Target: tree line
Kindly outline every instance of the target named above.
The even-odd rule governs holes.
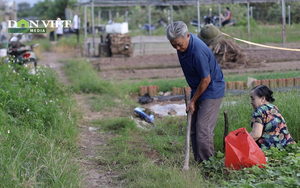
[[[74,6],[77,2],[76,0],[45,0],[37,3],[31,8],[29,3],[21,3],[17,4],[18,12],[18,18],[23,17],[35,16],[41,19],[56,19],[56,17],[60,17],[61,19],[65,19],[65,8],[69,8],[74,10],[78,7]],[[94,10],[95,23],[98,23],[98,12],[101,11],[101,23],[106,24],[108,20],[112,18],[116,22],[120,22],[125,21],[125,12],[128,11],[128,17],[130,28],[137,28],[146,23],[148,23],[148,7],[137,6],[135,7],[95,7]],[[252,17],[257,23],[272,24],[280,24],[282,20],[281,3],[250,3],[252,10]],[[191,6],[173,6],[173,20],[181,20],[188,23],[193,19],[197,19],[197,10],[195,5]],[[239,23],[244,23],[244,21],[247,17],[247,4],[243,4],[221,4],[221,12],[225,14],[225,7],[229,7],[232,13],[232,17]],[[300,2],[291,2],[286,4],[286,21],[288,21],[288,12],[290,9],[290,22],[298,24],[300,21]],[[168,21],[168,11],[171,7],[161,6],[153,6],[151,11],[152,23],[154,23],[161,18],[167,23]],[[219,4],[211,4],[209,5],[200,5],[200,11],[201,19],[202,21],[204,16],[213,16],[219,14]],[[79,15],[83,16],[83,7],[79,7]],[[88,7],[88,19],[91,19],[90,12],[91,10]]]

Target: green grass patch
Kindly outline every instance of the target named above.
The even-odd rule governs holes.
[[[163,91],[164,92],[168,91],[172,91],[172,88],[175,87],[181,87],[188,86],[187,82],[186,82],[185,78],[178,78],[174,79],[155,79],[151,80],[149,79],[145,79],[138,81],[130,81],[126,80],[119,84],[120,89],[126,88],[130,90],[130,92],[138,92],[139,90],[139,86],[145,86],[154,85],[158,85],[159,87],[159,91]]]
[[[215,131],[215,136],[214,140],[216,153],[214,157],[199,166],[194,162],[192,151],[190,154],[190,169],[188,172],[182,171],[184,157],[186,117],[172,117],[156,118],[157,127],[155,129],[143,130],[135,128],[134,122],[126,117],[107,119],[102,121],[94,122],[95,126],[101,127],[104,131],[112,133],[114,136],[108,142],[108,146],[107,151],[102,151],[106,155],[100,160],[110,168],[121,172],[117,180],[122,182],[129,187],[164,187],[267,187],[272,186],[287,187],[297,187],[299,183],[298,171],[300,163],[300,147],[297,145],[290,146],[284,151],[280,151],[275,148],[264,152],[270,160],[264,170],[257,167],[248,168],[238,171],[232,171],[225,169],[223,146],[224,122],[223,110],[227,110],[229,119],[229,131],[235,130],[241,127],[245,127],[251,132],[250,122],[253,110],[250,104],[249,95],[245,95],[229,95],[225,97],[220,111]],[[300,99],[297,91],[291,91],[289,92],[278,92],[274,93],[275,100],[274,104],[278,106],[287,123],[288,128],[294,140],[299,141],[299,129],[300,119],[295,116],[300,113],[300,109],[292,104],[298,104]]]
[[[268,79],[288,78],[292,78],[299,77],[300,73],[300,71],[295,70],[293,71],[289,71],[283,72],[281,71],[271,72],[257,73],[238,74],[228,74],[224,75],[225,81],[243,81],[247,82],[247,78],[250,77],[255,78],[259,80]]]
[[[109,82],[105,81],[99,79],[97,72],[93,69],[92,65],[83,59],[72,59],[63,61],[65,63],[64,70],[68,78],[71,82],[71,88],[77,93],[83,92],[86,93],[112,93],[112,86]]]
[[[38,49],[39,47],[41,52],[45,51],[49,51],[51,48],[51,44],[48,38],[44,38],[46,39],[41,39],[29,41],[25,43],[26,45],[39,44]]]
[[[268,26],[270,25],[258,25],[254,27],[250,27],[250,41],[253,42],[262,44],[269,43],[282,43],[282,25],[278,24],[279,25]],[[222,32],[226,33],[236,38],[239,38],[244,40],[248,40],[248,30],[247,26],[230,26],[222,28]],[[292,25],[286,26],[286,42],[295,42],[300,40],[299,36],[297,32],[300,28],[300,24],[294,24]]]
[[[11,64],[5,64],[0,67],[0,124],[2,125],[0,129],[0,151],[1,155],[0,160],[0,177],[1,187],[71,187],[80,185],[82,177],[79,171],[79,166],[75,159],[79,153],[76,146],[78,132],[77,127],[77,120],[79,116],[76,105],[70,97],[70,91],[62,84],[58,82],[56,73],[49,69],[38,69],[37,75],[28,75],[27,71],[21,67],[15,67]]]
[[[67,37],[65,35],[58,40],[54,47],[63,46],[74,48],[77,46],[77,35],[75,34],[73,35],[71,35]],[[82,35],[80,35],[79,40],[79,44],[82,44],[84,40],[84,36]]]
[[[188,85],[185,78],[177,78],[175,79],[145,79],[137,81],[127,80],[125,80],[120,83],[115,83],[116,86],[121,90],[128,94],[128,93],[133,92],[137,93],[139,90],[139,86],[159,85],[159,91],[167,92],[168,91],[172,91],[173,86],[174,87],[181,87],[188,86]],[[299,77],[300,73],[300,71],[296,71],[278,72],[273,72],[257,73],[235,74],[224,74],[224,77],[226,82],[231,81],[243,81],[247,82],[247,78],[250,77],[255,78],[259,80],[266,79],[290,78]]]

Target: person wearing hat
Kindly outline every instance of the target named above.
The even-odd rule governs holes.
[[[205,25],[200,31],[197,36],[208,46],[217,44],[222,38],[222,32],[213,25]]]
[[[191,89],[191,98],[189,104],[187,105],[186,112],[191,111],[192,115],[191,128],[191,138],[193,151],[195,160],[200,163],[205,160],[207,160],[214,155],[214,144],[213,140],[214,134],[213,134],[225,90],[225,83],[223,73],[211,49],[201,40],[195,35],[189,32],[186,24],[181,21],[176,21],[168,26],[166,30],[166,35],[172,46],[177,50],[177,54],[179,61],[187,82]]]

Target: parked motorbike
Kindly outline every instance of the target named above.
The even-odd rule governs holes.
[[[24,65],[24,67],[28,69],[28,73],[30,74],[34,74],[36,73],[36,69],[37,63],[36,57],[34,51],[32,50],[40,44],[36,44],[27,46],[20,42],[20,40],[22,37],[22,35],[18,35],[10,38],[8,45],[7,54],[10,56],[7,60],[8,61],[9,59],[10,58],[13,58],[15,63],[20,65]]]
[[[213,25],[217,27],[220,27],[219,21],[219,17],[217,16],[210,17],[204,16],[204,21],[200,22],[200,28],[201,28],[206,25],[209,24]],[[193,19],[190,23],[192,25],[198,27],[198,23],[197,19]],[[225,25],[229,26],[230,25],[235,26],[236,22],[235,19],[231,19],[231,21],[227,24]]]
[[[152,30],[150,31],[154,30],[159,27],[160,24],[164,29],[165,27],[166,29],[167,25],[161,17],[156,23],[157,24],[154,24],[150,26],[151,25],[147,23],[143,25],[145,26],[142,27],[142,29],[147,31]]]

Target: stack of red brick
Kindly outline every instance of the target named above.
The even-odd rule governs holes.
[[[265,85],[269,87],[271,89],[285,87],[300,86],[300,77],[295,77],[297,78],[285,78],[273,79],[255,80],[253,83],[253,87],[257,86],[258,85]],[[226,89],[238,89],[240,90],[247,89],[247,86],[245,82],[243,81],[234,81],[232,82],[226,82]]]
[[[147,93],[152,97],[155,96],[157,96],[159,92],[159,86],[155,85],[152,85],[148,86],[140,86],[139,89],[139,95],[142,96]],[[184,88],[177,87],[173,87],[172,91],[172,95],[184,95]],[[188,93],[189,93],[191,89],[189,88],[191,87],[187,87],[188,89]]]

